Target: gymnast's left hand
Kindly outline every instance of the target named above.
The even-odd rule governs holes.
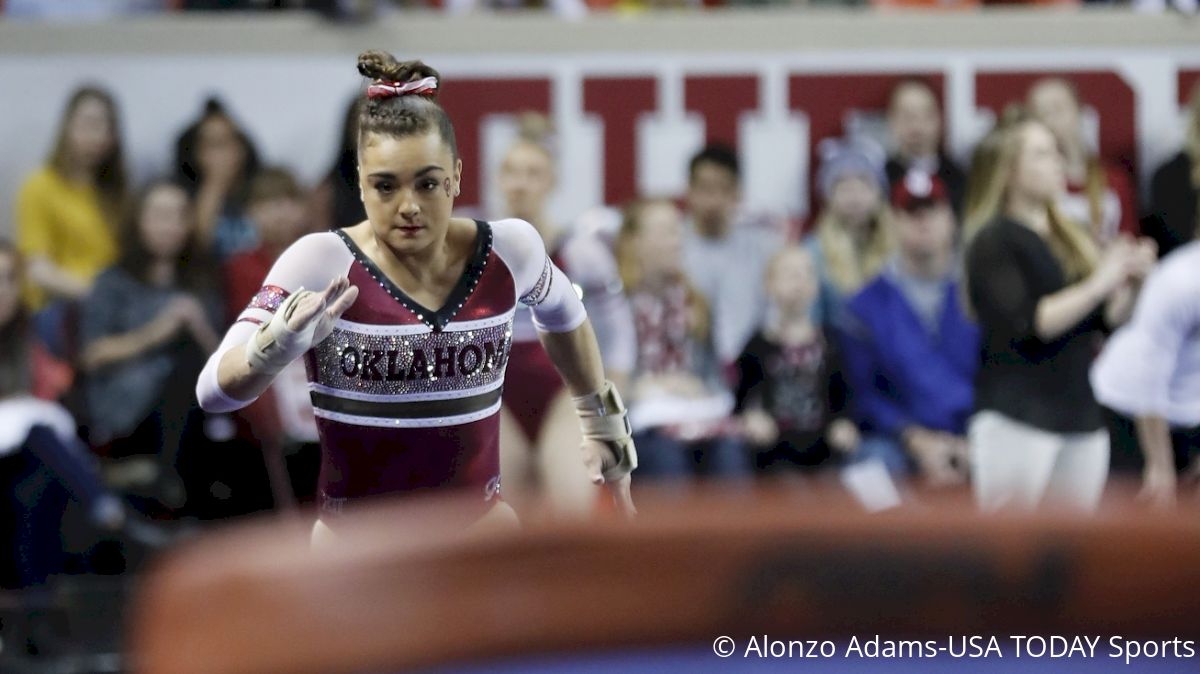
[[[607,485],[618,512],[628,518],[634,517],[637,512],[631,497],[631,469],[622,467],[619,456],[636,456],[631,437],[618,441],[603,441],[584,438],[581,447],[585,466],[592,483],[598,485]],[[620,443],[618,448],[609,445]]]
[[[309,327],[314,331],[310,346],[320,343],[330,334],[337,319],[357,300],[358,288],[350,284],[347,276],[334,279],[322,292],[305,292],[298,300],[293,311],[286,318],[288,331],[303,332]]]

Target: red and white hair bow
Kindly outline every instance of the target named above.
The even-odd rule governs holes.
[[[396,82],[376,81],[367,87],[367,98],[386,98],[409,95],[433,95],[438,86],[436,77],[429,76],[417,81],[407,82]]]

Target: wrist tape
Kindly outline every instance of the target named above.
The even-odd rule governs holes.
[[[613,453],[617,463],[604,469],[603,476],[606,481],[617,481],[637,468],[637,456],[632,437],[632,430],[628,420],[627,411],[617,390],[610,381],[606,381],[603,387],[597,392],[583,396],[572,398],[579,417],[584,438],[605,443]]]
[[[299,330],[290,330],[287,324],[301,299],[313,293],[300,288],[282,302],[270,321],[262,325],[251,336],[245,347],[246,360],[254,372],[277,374],[289,364],[308,350],[311,346],[315,331],[320,321],[317,315]]]

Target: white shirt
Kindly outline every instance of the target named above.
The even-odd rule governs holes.
[[[700,235],[689,220],[684,239],[684,261],[688,276],[708,304],[713,332],[713,345],[721,362],[726,363],[735,361],[748,340],[761,324],[766,314],[767,300],[765,285],[765,272],[772,257],[784,243],[783,234],[744,216],[734,218],[728,233],[723,238],[713,239]]]
[[[1131,321],[1115,333],[1091,370],[1091,381],[1096,398],[1100,403],[1129,416],[1161,416],[1174,426],[1189,427],[1200,425],[1200,242],[1194,242],[1178,249],[1162,261],[1145,282]]]

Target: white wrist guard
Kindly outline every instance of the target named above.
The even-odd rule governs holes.
[[[294,360],[302,355],[311,347],[315,331],[320,321],[316,317],[298,331],[288,329],[287,322],[302,298],[313,293],[300,288],[281,303],[270,321],[264,324],[252,334],[245,348],[246,360],[255,373],[277,374]]]
[[[610,381],[606,381],[600,392],[572,398],[580,420],[584,438],[601,442],[608,446],[613,453],[616,460],[615,464],[606,468],[602,474],[606,482],[616,481],[632,472],[637,466],[637,453],[631,436],[632,431],[624,404],[616,388]]]

